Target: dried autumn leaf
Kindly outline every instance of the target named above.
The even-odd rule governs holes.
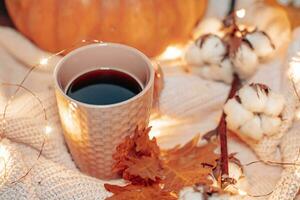
[[[151,129],[151,127],[141,131],[136,131],[135,135],[134,135],[133,139],[136,145],[135,149],[136,151],[139,155],[148,156],[158,157],[160,154],[160,150],[157,144],[156,138],[153,138],[151,141],[149,138],[149,133]]]
[[[183,187],[190,186],[194,185],[199,183],[209,185],[212,183],[208,178],[217,164],[217,159],[220,157],[214,153],[217,145],[213,143],[209,143],[203,146],[197,146],[199,139],[199,135],[192,140],[188,143],[182,147],[178,146],[174,148],[163,153],[164,165],[165,172],[164,170],[165,177],[162,182],[165,186],[165,189],[178,193]]]
[[[134,155],[135,152],[133,151],[134,147],[134,143],[132,139],[128,136],[124,139],[124,142],[119,145],[116,149],[116,153],[113,156],[114,161],[115,159],[115,163],[113,167],[112,171],[117,173],[121,175],[123,172],[127,167],[128,166],[124,164],[124,161],[126,161],[126,158],[132,155]]]
[[[218,159],[218,154],[217,156],[214,152],[217,147],[217,144],[212,141],[211,142],[201,146],[198,146],[198,145],[200,138],[198,134],[197,136],[183,146],[182,147],[178,146],[176,146],[173,148],[162,152],[163,156],[163,158],[169,162],[174,162],[178,163],[179,162],[183,162],[183,163],[188,160],[192,160],[197,159],[197,161],[199,161],[204,164],[210,164],[211,166],[215,166],[216,164],[216,159]]]
[[[211,172],[211,170],[207,168],[202,168],[193,164],[188,164],[184,166],[178,166],[166,165],[164,175],[165,173],[165,179],[163,179],[162,183],[164,184],[164,188],[169,191],[171,191],[177,193],[184,187],[188,186],[192,186],[198,183],[200,183],[210,185],[212,184],[212,181],[208,179],[208,176]]]
[[[113,157],[116,162],[113,167],[113,171],[121,175],[124,179],[136,184],[142,184],[147,185],[152,184],[156,182],[161,179],[161,173],[162,165],[160,159],[159,161],[160,150],[155,139],[150,140],[148,134],[151,128],[146,128],[148,129],[140,130],[136,129],[134,134],[131,138],[129,136],[125,138],[124,142],[119,145],[116,150],[117,150]]]
[[[159,185],[146,186],[128,185],[123,187],[121,186],[107,184],[104,185],[106,189],[107,190],[113,193],[114,195],[106,199],[107,200],[157,200],[174,200],[178,199],[177,196],[171,193],[164,190],[159,187]]]
[[[141,186],[134,185],[130,184],[125,186],[121,186],[108,184],[104,184],[105,189],[110,192],[114,194],[117,194],[127,191],[139,189]]]
[[[146,156],[139,158],[135,158],[129,161],[127,161],[131,163],[128,163],[128,167],[123,173],[123,177],[125,180],[129,180],[134,184],[139,184],[148,185],[157,182],[162,179],[163,174],[163,170],[161,161],[157,158],[151,157],[144,157]]]

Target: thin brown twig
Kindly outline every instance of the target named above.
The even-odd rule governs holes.
[[[227,135],[227,129],[226,118],[226,114],[223,112],[219,123],[217,127],[216,132],[218,135],[220,140],[221,150],[221,164],[220,162],[221,168],[221,187],[223,184],[223,178],[229,175],[228,162],[229,164],[228,154]],[[234,79],[232,82],[230,91],[226,100],[226,103],[229,99],[233,98],[236,93],[240,87],[241,86],[241,82],[238,76],[235,73],[234,78]]]

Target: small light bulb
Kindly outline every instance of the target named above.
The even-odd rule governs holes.
[[[149,123],[149,127],[150,125],[152,128],[149,134],[149,136],[150,138],[157,137],[161,136],[164,132],[165,134],[167,130],[173,126],[177,125],[179,122],[179,121],[175,119],[165,115],[163,116],[158,117],[160,118],[152,118]]]
[[[42,58],[40,61],[40,65],[47,65],[48,63],[48,58]]]
[[[149,134],[149,138],[152,139],[155,137],[157,137],[161,135],[161,131],[159,130],[152,130],[154,131],[151,130]]]
[[[236,11],[236,16],[239,18],[244,18],[246,14],[246,10],[244,9],[240,9]]]
[[[76,103],[72,102],[70,102],[69,105],[70,110],[72,111],[76,111],[77,107],[78,107]]]
[[[48,135],[52,132],[52,127],[48,125],[45,127],[45,134]]]
[[[243,190],[239,189],[238,190],[239,195],[244,196],[248,195],[247,194],[247,192]]]
[[[159,57],[163,60],[173,60],[178,59],[183,55],[183,51],[182,48],[181,48],[177,46],[169,46]]]

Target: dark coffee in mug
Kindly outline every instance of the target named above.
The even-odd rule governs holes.
[[[70,97],[78,101],[89,104],[98,105],[106,105],[113,104],[128,100],[136,95],[142,91],[141,84],[132,76],[124,72],[112,69],[106,68],[99,69],[87,72],[79,76],[73,80],[67,88],[66,94]]]

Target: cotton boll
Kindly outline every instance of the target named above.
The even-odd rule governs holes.
[[[182,189],[179,194],[179,200],[204,200],[203,195],[199,192],[195,191],[194,188],[190,187],[185,187],[187,188]]]
[[[233,73],[234,75],[233,68],[231,61],[228,59],[224,59],[221,64],[220,66],[220,70],[222,75],[222,79],[219,79],[224,81],[224,82],[228,84],[232,82],[233,78]]]
[[[274,135],[278,133],[280,129],[282,124],[282,119],[279,117],[284,108],[285,101],[282,95],[276,93],[271,91],[266,85],[260,84],[251,84],[243,87],[237,92],[237,96],[233,99],[229,100],[224,107],[224,112],[227,114],[226,119],[229,129],[234,131],[241,136],[246,136],[254,140],[259,141],[262,137],[266,136],[266,137]],[[238,110],[245,110],[251,114],[246,116],[253,116],[245,120],[245,114],[241,115]],[[238,118],[242,115],[242,119]]]
[[[265,108],[266,103],[268,99],[267,96],[266,92],[258,86],[252,86],[246,85],[248,86],[245,86],[239,90],[238,95],[240,98],[243,106],[249,110],[253,112],[262,112]]]
[[[233,162],[229,162],[228,168],[229,170],[229,177],[235,179],[237,181],[239,180],[242,175],[243,177],[243,172],[241,166],[240,166],[237,164]]]
[[[232,130],[236,130],[246,122],[253,118],[253,113],[244,108],[236,99],[231,99],[227,101],[227,102],[224,106],[224,111],[226,115],[226,119],[228,126],[228,128]]]
[[[233,197],[232,195],[239,195],[239,189],[243,190],[244,191],[248,189],[248,182],[245,176],[244,176],[242,167],[236,163],[232,161],[229,161],[228,167],[229,173],[229,178],[231,178],[235,180],[236,181],[234,184],[230,184],[224,188],[224,191],[231,194],[232,197]],[[229,196],[223,195],[219,196],[218,195],[219,199],[230,199]],[[212,199],[210,198],[209,198],[210,200]],[[233,199],[235,199],[234,197]]]
[[[216,64],[220,64],[222,60],[226,54],[227,53],[227,49],[225,45],[221,39],[218,36],[210,34],[209,35],[205,35],[200,38],[196,41],[196,44],[199,48],[200,46],[202,58],[205,63]]]
[[[198,71],[201,76],[206,79],[216,80],[215,79],[215,77],[219,75],[215,73],[214,70],[214,68],[216,67],[207,65],[205,66],[204,66],[200,68],[199,69]]]
[[[257,68],[258,64],[258,58],[256,54],[253,49],[250,48],[249,44],[242,42],[242,43],[240,47],[235,54],[232,61],[236,71],[240,77],[240,78],[245,79],[253,75],[255,72]]]
[[[211,65],[209,66],[205,66],[201,72],[202,73],[202,77],[206,78],[206,79],[218,81],[223,81],[223,75],[221,69],[219,65]]]
[[[197,70],[195,66],[192,70],[194,72],[195,72],[201,76],[206,79],[218,81],[222,81],[229,84],[233,79],[233,70],[231,65],[223,61],[220,65],[206,65],[202,67],[197,67]]]
[[[259,117],[258,116],[254,116],[253,118],[248,121],[243,125],[242,125],[240,129],[240,133],[248,137],[258,141],[259,140],[263,137],[263,131],[261,125],[261,121]]]
[[[269,57],[274,51],[275,49],[270,39],[264,32],[260,31],[254,31],[256,32],[249,33],[246,35],[246,39],[250,42],[253,47],[255,52],[259,58],[265,58]]]
[[[201,52],[200,48],[194,43],[194,42],[190,44],[187,49],[185,55],[185,59],[187,63],[187,64],[196,65],[202,65],[203,63]]]
[[[279,116],[283,109],[285,104],[285,100],[283,96],[279,94],[275,93],[271,91],[268,95],[268,98],[265,109],[264,108],[264,113],[271,116]]]
[[[242,167],[237,164],[233,162],[229,162],[229,166],[228,164],[229,170],[229,177],[234,179],[237,182],[233,185],[228,185],[225,189],[225,191],[229,192],[232,194],[239,194],[238,189],[246,190],[248,187],[248,183],[246,178],[244,177]]]
[[[264,134],[269,135],[267,136],[271,136],[275,134],[279,131],[281,123],[282,122],[280,118],[278,117],[271,117],[264,115],[261,116],[261,121],[262,127]]]

